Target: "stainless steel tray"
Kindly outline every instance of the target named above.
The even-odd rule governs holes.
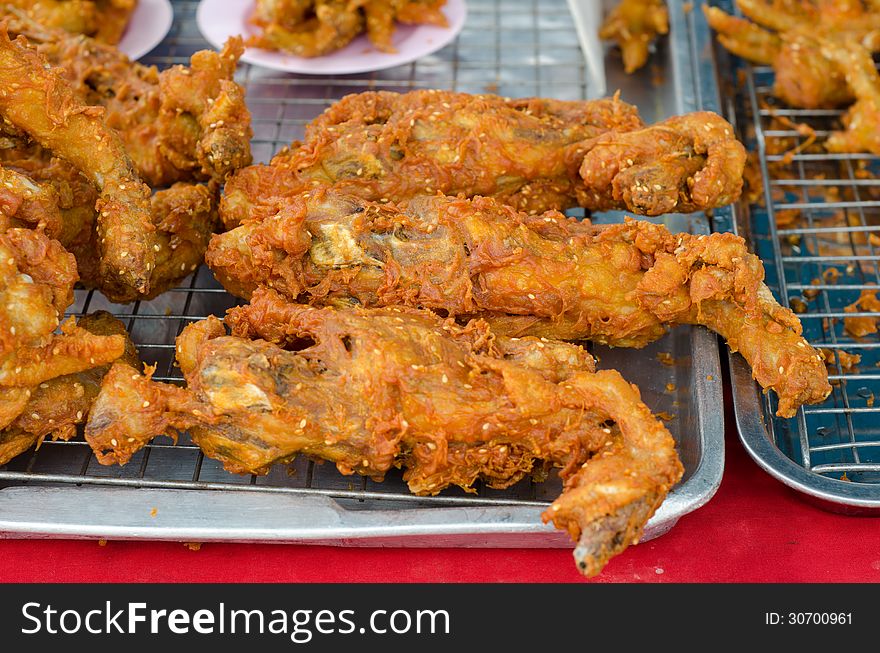
[[[266,477],[232,476],[183,438],[176,446],[160,438],[123,467],[100,467],[83,441],[44,443],[38,451],[23,454],[0,471],[0,537],[83,537],[87,538],[312,542],[352,545],[571,547],[569,536],[541,523],[540,514],[562,488],[557,478],[538,484],[527,480],[503,492],[480,487],[474,496],[453,490],[431,498],[410,496],[398,473],[381,483],[341,475],[331,466],[298,459],[290,471],[278,466]],[[517,96],[541,95],[575,100],[587,96],[585,64],[565,0],[470,0],[466,28],[452,45],[411,65],[371,74],[329,78],[283,75],[245,66],[239,71],[255,121],[254,158],[263,161],[301,135],[304,125],[341,95],[371,89],[406,90],[431,87]],[[614,367],[639,386],[645,401],[655,412],[667,414],[686,472],[647,527],[645,539],[665,533],[680,517],[706,503],[719,486],[723,468],[723,420],[720,360],[716,336],[700,328],[679,328],[643,351],[594,349],[602,367]],[[692,18],[672,0],[672,38],[660,45],[654,64],[633,77],[623,75],[617,53],[608,54],[608,87],[621,89],[624,100],[636,103],[647,121],[718,102],[711,68],[699,68]],[[157,380],[180,380],[173,366],[173,339],[188,322],[222,312],[235,304],[204,267],[177,289],[152,301],[123,306],[109,304],[101,295],[78,290],[74,314],[107,309],[127,323],[144,359],[158,364]],[[160,66],[185,62],[194,51],[207,47],[194,26],[195,2],[175,2],[176,20],[172,34],[147,60]],[[709,226],[705,215],[664,217],[672,230],[707,233]],[[616,221],[621,215],[606,215],[600,219]]]
[[[798,299],[806,310],[800,315],[806,338],[816,347],[862,355],[862,362],[854,369],[845,368],[837,355],[829,373],[834,391],[823,404],[803,407],[791,421],[775,417],[775,397],[762,395],[742,357],[730,355],[735,414],[740,437],[747,451],[766,472],[826,508],[841,512],[880,514],[880,404],[873,404],[874,393],[880,395],[880,344],[876,335],[856,340],[843,329],[842,316],[877,315],[868,313],[845,314],[843,308],[857,299],[862,288],[880,284],[880,251],[867,236],[880,233],[880,203],[876,202],[880,179],[856,177],[859,169],[880,173],[880,157],[862,154],[799,153],[791,158],[792,179],[779,177],[768,164],[780,161],[780,155],[768,154],[765,147],[770,138],[803,139],[792,126],[772,125],[774,115],[815,128],[820,143],[836,125],[842,111],[789,109],[772,97],[773,71],[768,67],[752,66],[716,47],[713,52],[725,79],[743,82],[726,94],[735,107],[734,114],[750,150],[758,152],[764,180],[763,206],[739,206],[735,228],[748,238],[765,263],[768,283],[785,306]],[[777,227],[776,214],[785,210],[800,210],[802,218],[793,225]],[[823,272],[833,267],[843,274],[837,283],[822,282]],[[840,197],[827,197],[823,191],[832,185],[840,190]],[[707,42],[712,37],[703,19],[698,28]],[[732,12],[731,2],[713,2]],[[817,297],[805,302],[804,291]]]

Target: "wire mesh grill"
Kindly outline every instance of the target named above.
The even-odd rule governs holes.
[[[822,144],[833,131],[840,130],[843,111],[792,109],[783,105],[773,97],[773,69],[743,64],[744,84],[739,98],[750,138],[763,176],[763,194],[749,209],[749,231],[758,254],[765,260],[768,282],[782,302],[800,315],[805,337],[827,357],[832,393],[823,404],[803,407],[793,420],[772,419],[770,426],[775,444],[786,456],[809,471],[833,479],[869,484],[880,484],[880,401],[880,341],[875,330],[880,314],[857,303],[861,295],[880,288],[880,157],[867,154],[827,153]],[[775,414],[776,402],[769,394],[765,399],[767,414]]]
[[[446,88],[464,92],[524,96],[540,95],[564,99],[585,99],[587,92],[585,63],[565,0],[469,0],[467,25],[455,41],[440,51],[411,64],[380,72],[331,78],[287,75],[241,64],[236,79],[245,87],[254,125],[253,160],[268,161],[277,151],[303,136],[305,125],[340,97],[350,93],[381,89],[403,92],[422,87]],[[333,496],[349,508],[368,507],[374,499],[400,506],[498,504],[544,506],[559,494],[562,485],[555,474],[541,484],[527,479],[504,491],[478,486],[476,495],[451,488],[438,497],[417,497],[410,495],[399,473],[392,473],[382,482],[339,474],[334,467],[298,458],[290,468],[275,466],[267,476],[239,476],[226,473],[218,462],[204,456],[185,434],[176,444],[163,437],[146,446],[124,467],[101,467],[81,437],[69,442],[44,442],[39,449],[20,456],[0,469],[0,485],[81,484],[295,493]],[[220,315],[238,302],[224,291],[208,269],[203,266],[176,288],[151,301],[120,306],[109,302],[99,293],[78,288],[70,314],[78,316],[98,310],[107,310],[125,323],[144,361],[157,364],[154,380],[180,383],[183,378],[174,364],[174,339],[187,324],[213,314]],[[198,33],[195,17],[197,1],[174,2],[175,22],[169,37],[143,61],[161,68],[176,64],[187,64],[192,53],[211,46]],[[648,369],[656,387],[693,385],[681,370],[659,364],[654,357],[661,350],[685,361],[690,354],[689,337],[678,337],[637,353],[641,369]],[[682,405],[674,395],[642,387],[643,396],[656,411],[679,416],[670,429],[678,440],[680,431],[695,435],[693,406]],[[673,105],[674,91],[668,86],[651,90],[659,97],[639,107],[646,121]],[[631,97],[646,78],[615,76],[612,68],[609,83],[624,88],[624,97]],[[692,446],[682,454],[687,468],[696,468],[698,452]]]

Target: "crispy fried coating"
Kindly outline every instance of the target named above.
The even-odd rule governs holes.
[[[620,47],[626,73],[632,73],[644,66],[648,59],[650,46],[658,36],[667,34],[669,30],[668,12],[664,0],[620,0],[619,4],[609,13],[600,29],[599,36],[605,40],[615,40]]]
[[[57,238],[64,232],[63,219],[59,206],[59,198],[53,186],[46,183],[39,183],[25,174],[0,164],[0,232],[4,232],[11,228],[24,227],[40,229],[51,238]]]
[[[156,236],[156,264],[151,273],[149,293],[134,295],[126,288],[100,276],[99,259],[95,255],[97,233],[93,230],[87,230],[85,238],[78,238],[68,248],[75,255],[83,286],[99,288],[112,302],[125,303],[138,299],[151,299],[176,286],[202,263],[210,239],[218,223],[217,210],[219,191],[213,183],[205,185],[180,182],[167,189],[157,191],[151,198],[152,218]]]
[[[0,422],[9,425],[0,431],[0,466],[47,438],[68,440],[75,436],[77,425],[84,423],[92,404],[98,393],[102,379],[109,369],[109,364],[72,374],[57,377],[41,383],[26,394],[27,401],[17,408],[15,418],[4,422],[0,412]],[[124,352],[119,361],[137,369],[139,365],[136,349],[128,337],[124,325],[106,312],[100,311],[80,319],[77,327],[96,336],[121,336],[125,342]]]
[[[10,7],[26,11],[29,18],[53,28],[58,28],[74,35],[86,35],[104,43],[113,45],[119,42],[125,32],[132,14],[137,6],[137,0],[6,0],[0,7],[0,14],[7,13]]]
[[[247,45],[285,52],[304,57],[316,57],[341,49],[362,33],[366,33],[372,44],[382,52],[395,52],[392,41],[396,22],[427,24],[446,26],[447,22],[442,10],[447,0],[257,0],[252,22],[262,29],[261,33],[251,38]]]
[[[870,51],[857,43],[843,41],[836,39],[821,39],[822,53],[837,64],[844,72],[846,80],[856,99],[855,103],[843,115],[842,120],[845,130],[831,133],[824,144],[828,152],[867,152],[880,155],[880,75],[875,67]]]
[[[232,293],[247,298],[259,287],[273,288],[290,299],[318,303],[387,306],[401,304],[428,308],[456,316],[478,316],[486,319],[499,334],[567,339],[589,339],[616,346],[640,347],[662,336],[672,324],[702,324],[719,333],[748,360],[760,385],[779,394],[779,415],[792,416],[800,404],[821,401],[831,391],[822,360],[801,336],[801,326],[794,313],[778,305],[763,282],[763,266],[737,235],[723,233],[701,236],[669,233],[663,226],[630,220],[623,224],[601,227],[570,219],[555,211],[531,217],[489,198],[457,199],[438,196],[415,198],[399,205],[368,202],[334,190],[316,190],[292,199],[277,215],[248,223],[213,238],[205,258],[219,280]]]
[[[34,419],[33,401],[39,394],[43,403],[42,385],[68,374],[76,375],[112,362],[124,354],[125,342],[121,336],[92,331],[77,326],[72,319],[61,325],[61,334],[56,333],[61,318],[73,299],[73,288],[78,278],[74,258],[57,243],[38,230],[15,228],[0,233],[0,430],[5,429],[18,420]],[[23,436],[0,433],[0,460],[24,443]],[[21,417],[27,410],[30,417]]]
[[[222,52],[200,51],[191,56],[190,66],[176,65],[162,71],[133,62],[116,49],[87,38],[76,38],[38,24],[19,13],[9,18],[9,29],[13,34],[22,35],[69,81],[76,94],[85,104],[106,107],[106,124],[119,133],[139,175],[152,188],[164,187],[179,181],[213,180],[221,184],[231,172],[251,163],[250,139],[252,135],[249,112],[245,104],[244,91],[233,79],[238,60],[243,52],[242,38],[229,39]]]
[[[41,146],[65,159],[85,175],[101,191],[97,205],[101,271],[103,276],[114,278],[118,283],[139,293],[149,292],[149,275],[155,264],[155,237],[150,217],[149,188],[140,181],[117,133],[104,124],[102,109],[84,105],[75,95],[68,84],[48,65],[43,57],[28,47],[23,40],[11,41],[4,28],[0,34],[0,114],[16,128],[25,132]]]
[[[368,199],[397,201],[424,194],[491,196],[530,214],[580,205],[592,210],[619,208],[652,215],[667,210],[690,211],[718,206],[711,201],[729,201],[739,193],[745,156],[728,123],[713,113],[698,113],[645,127],[633,107],[616,98],[585,102],[538,99],[506,99],[488,94],[479,96],[432,90],[406,93],[370,92],[344,97],[308,126],[303,144],[296,143],[275,157],[270,165],[251,166],[236,173],[226,186],[220,214],[228,229],[247,218],[274,213],[289,197],[317,185],[334,184],[346,192]],[[603,161],[613,165],[621,179],[592,169]],[[636,194],[622,188],[641,181],[652,182]],[[699,192],[711,187],[712,192],[693,196],[694,183]]]
[[[560,468],[566,490],[543,516],[581,541],[575,553],[579,568],[589,576],[599,572],[608,559],[638,539],[645,523],[683,473],[671,435],[641,401],[637,390],[614,371],[594,371],[593,359],[578,346],[529,338],[514,340],[497,337],[479,319],[463,327],[428,312],[402,308],[363,310],[318,309],[284,302],[276,293],[261,290],[251,306],[230,312],[231,337],[216,318],[187,327],[178,339],[178,361],[187,380],[187,389],[157,383],[116,364],[107,375],[86,427],[86,438],[103,464],[122,463],[156,435],[187,429],[204,454],[222,461],[229,471],[265,473],[271,464],[292,460],[298,453],[334,462],[341,472],[381,479],[393,466],[405,469],[404,479],[415,494],[435,494],[452,484],[469,489],[478,478],[499,489],[548,466]]]
[[[775,72],[774,93],[790,106],[802,108],[832,108],[852,103],[854,96],[845,79],[845,70],[822,50],[819,37],[862,43],[874,51],[880,50],[880,13],[877,6],[857,0],[822,0],[815,2],[794,2],[790,0],[737,0],[737,5],[750,20],[734,17],[715,7],[702,5],[710,26],[718,33],[718,41],[731,52],[756,63],[773,66]],[[816,25],[821,25],[821,31],[817,33]]]

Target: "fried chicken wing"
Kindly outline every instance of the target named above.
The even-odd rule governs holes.
[[[713,113],[698,113],[645,127],[633,107],[616,98],[585,102],[536,99],[511,100],[489,95],[477,96],[433,90],[406,93],[370,92],[344,97],[308,126],[304,142],[280,153],[269,165],[252,166],[236,173],[226,186],[220,215],[228,228],[247,218],[272,213],[290,197],[317,185],[334,184],[344,191],[373,201],[401,199],[435,193],[491,196],[531,214],[578,205],[594,210],[621,208],[652,214],[669,210],[690,211],[718,206],[712,200],[729,201],[738,195],[745,156],[728,123]],[[593,170],[590,161],[612,163],[620,177]],[[652,181],[635,195],[621,188],[641,180]],[[694,183],[699,191],[711,186],[714,190],[704,196],[692,194]],[[702,173],[704,182],[695,182]]]
[[[85,35],[111,45],[119,42],[127,27],[131,16],[137,6],[137,0],[5,0],[6,7],[13,7],[26,11],[31,18],[50,27],[57,28],[75,35]],[[0,7],[0,13],[5,13],[5,7]]]
[[[358,473],[379,480],[393,467],[405,468],[404,478],[415,494],[435,494],[452,484],[468,489],[480,478],[492,487],[505,488],[528,474],[556,466],[565,481],[565,491],[543,516],[579,540],[575,556],[582,573],[595,576],[610,558],[638,539],[645,523],[683,473],[671,435],[641,401],[637,390],[614,371],[595,371],[591,356],[578,346],[529,338],[514,340],[497,337],[479,319],[463,327],[425,311],[402,308],[363,310],[320,309],[285,303],[275,292],[261,291],[248,308],[233,311],[227,319],[235,335],[229,336],[216,318],[187,327],[178,339],[178,361],[188,382],[187,389],[158,383],[116,364],[105,379],[86,428],[86,438],[103,464],[122,463],[154,436],[186,429],[205,454],[221,461],[229,471],[265,473],[271,464],[287,462],[299,454],[334,462],[343,474]],[[313,345],[289,352],[305,339]]]
[[[75,436],[77,425],[84,424],[92,404],[98,393],[103,377],[109,369],[109,364],[72,374],[53,378],[22,394],[28,399],[14,410],[15,416],[5,421],[0,412],[0,422],[9,425],[0,430],[0,466],[39,443],[45,438],[68,440]],[[77,326],[87,332],[97,336],[121,336],[125,342],[125,349],[119,361],[137,369],[139,365],[136,349],[128,337],[124,325],[106,312],[97,312],[80,320]]]
[[[820,0],[816,2],[793,2],[789,0],[737,0],[737,5],[750,20],[733,17],[716,7],[702,5],[710,26],[718,33],[718,41],[731,52],[756,63],[773,66],[775,72],[774,93],[790,106],[802,108],[832,108],[852,103],[854,96],[845,79],[845,69],[823,52],[819,37],[861,42],[873,50],[880,50],[880,13],[875,5],[857,0]],[[821,34],[817,34],[816,25],[822,25]]]
[[[621,0],[617,6],[609,13],[600,29],[599,36],[605,40],[616,40],[620,48],[624,63],[625,72],[632,73],[644,66],[648,58],[650,46],[658,35],[665,35],[669,32],[668,11],[663,0]]]
[[[140,181],[117,133],[107,127],[103,120],[103,110],[83,104],[54,69],[49,68],[44,58],[29,48],[23,40],[11,41],[4,28],[0,34],[0,112],[4,119],[48,150],[65,159],[81,172],[99,189],[100,195],[96,208],[102,275],[117,280],[119,284],[140,293],[148,293],[150,274],[155,264],[155,237],[150,217],[149,188]]]
[[[570,219],[555,211],[531,217],[489,198],[457,199],[438,196],[416,198],[398,205],[369,202],[331,189],[314,191],[294,198],[277,215],[249,222],[213,238],[205,260],[231,293],[247,298],[259,287],[273,288],[290,299],[318,303],[384,306],[401,304],[424,307],[455,316],[478,316],[486,319],[499,334],[567,339],[589,339],[616,346],[640,347],[661,337],[671,324],[702,324],[719,333],[748,360],[760,385],[779,394],[779,415],[792,416],[800,404],[821,401],[830,391],[822,359],[801,336],[801,326],[794,313],[778,305],[763,282],[763,267],[738,236],[722,233],[703,236],[670,233],[660,225],[630,220],[623,224],[601,227]]]
[[[152,187],[159,188],[181,181],[213,180],[222,184],[231,172],[251,163],[250,139],[252,132],[243,90],[233,79],[238,60],[243,52],[242,38],[229,39],[222,52],[198,51],[191,58],[190,66],[176,65],[162,71],[133,62],[117,49],[87,38],[76,38],[48,28],[18,13],[9,18],[9,29],[13,34],[23,35],[68,81],[84,104],[106,107],[106,124],[119,133],[139,175]]]

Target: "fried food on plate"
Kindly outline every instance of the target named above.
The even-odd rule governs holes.
[[[122,463],[154,437],[186,429],[207,456],[218,459],[232,472],[265,473],[272,464],[288,462],[300,454],[333,462],[343,474],[358,473],[379,480],[393,467],[401,467],[412,493],[432,495],[453,484],[469,490],[478,479],[495,488],[505,488],[527,475],[556,466],[565,482],[564,492],[543,515],[579,542],[574,556],[583,574],[596,575],[611,557],[639,539],[644,525],[683,473],[671,435],[641,401],[637,390],[614,371],[596,371],[591,356],[579,346],[531,338],[515,340],[495,336],[482,320],[461,326],[425,311],[403,308],[335,310],[288,304],[272,291],[260,291],[250,307],[232,311],[227,319],[235,335],[229,336],[215,317],[187,327],[177,341],[177,359],[187,381],[186,389],[154,382],[116,363],[104,381],[86,427],[86,437],[102,464]]]
[[[25,37],[64,77],[84,104],[105,107],[106,124],[119,133],[139,175],[152,188],[164,187],[179,181],[213,180],[222,184],[230,173],[251,163],[250,141],[252,132],[243,90],[233,79],[239,57],[244,52],[240,37],[230,39],[222,51],[200,51],[191,56],[190,66],[176,65],[162,71],[133,62],[116,49],[87,38],[72,37],[34,22],[19,12],[9,19],[9,32]]]
[[[4,6],[0,5],[0,14],[7,12],[10,6],[25,11],[29,17],[50,27],[57,28],[75,35],[86,35],[104,43],[114,45],[120,41],[137,6],[137,0],[5,0]]]
[[[617,41],[622,53],[625,72],[632,73],[644,66],[648,58],[650,46],[658,36],[667,34],[669,30],[668,12],[664,0],[620,0],[619,4],[609,13],[600,29],[599,35],[601,39]]]
[[[27,46],[23,39],[12,42],[4,29],[0,29],[0,115],[16,129],[22,131],[42,147],[69,162],[100,190],[96,208],[101,275],[136,293],[148,293],[151,270],[155,267],[156,241],[149,206],[150,190],[138,177],[117,133],[104,123],[103,109],[85,105],[43,57]]]
[[[595,226],[552,212],[530,217],[487,197],[468,200],[437,196],[416,198],[399,204],[370,202],[333,190],[317,189],[294,198],[277,215],[249,222],[213,238],[205,259],[229,292],[247,298],[260,286],[274,289],[290,299],[323,304],[352,304],[366,307],[405,304],[433,309],[454,316],[484,317],[497,333],[514,336],[531,335],[572,340],[584,338],[615,346],[640,347],[659,338],[673,324],[701,324],[721,334],[750,364],[758,383],[779,395],[779,415],[792,416],[800,404],[821,401],[831,391],[822,359],[802,337],[798,317],[777,303],[763,282],[764,268],[739,237],[725,232],[708,235],[671,234],[664,226],[632,220],[611,226]]]
[[[0,429],[5,429],[20,416],[42,384],[64,375],[77,374],[114,361],[124,353],[124,339],[118,336],[97,335],[79,327],[71,319],[61,325],[61,333],[56,333],[61,318],[73,299],[73,287],[77,280],[75,260],[58,242],[33,229],[12,228],[0,233]]]
[[[103,377],[109,369],[109,363],[78,372],[50,379],[33,388],[18,415],[4,428],[0,428],[0,466],[47,438],[69,440],[75,436],[77,425],[84,424],[92,404],[98,393]],[[123,338],[125,343],[124,351],[119,361],[137,369],[139,365],[136,349],[128,337],[124,325],[106,312],[100,311],[79,320],[77,327],[96,336],[118,336]]]
[[[266,49],[280,51],[304,57],[317,57],[343,48],[365,31],[373,46],[384,52],[396,52],[392,42],[396,22],[447,26],[447,21],[441,10],[447,0],[257,0],[252,22],[262,29],[261,33],[251,38],[248,45]]]
[[[726,48],[735,54],[756,63],[772,66],[775,72],[774,93],[790,106],[802,108],[832,108],[849,104],[855,98],[844,77],[845,70],[823,52],[818,37],[861,42],[873,51],[880,51],[880,8],[874,2],[823,0],[816,2],[793,2],[789,0],[737,0],[737,5],[750,20],[734,17],[715,7],[703,6],[709,24],[718,34],[718,40]]]
[[[220,215],[228,228],[247,218],[273,214],[288,198],[317,185],[337,185],[339,189],[373,201],[397,201],[424,194],[491,196],[530,214],[580,205],[591,210],[626,209],[640,213],[685,212],[716,207],[734,200],[741,190],[745,153],[728,123],[712,112],[694,113],[645,127],[634,108],[616,98],[583,102],[540,99],[506,99],[491,95],[478,96],[433,90],[406,93],[372,92],[350,95],[330,107],[307,127],[304,143],[294,143],[266,165],[251,166],[236,173],[226,186]]]

